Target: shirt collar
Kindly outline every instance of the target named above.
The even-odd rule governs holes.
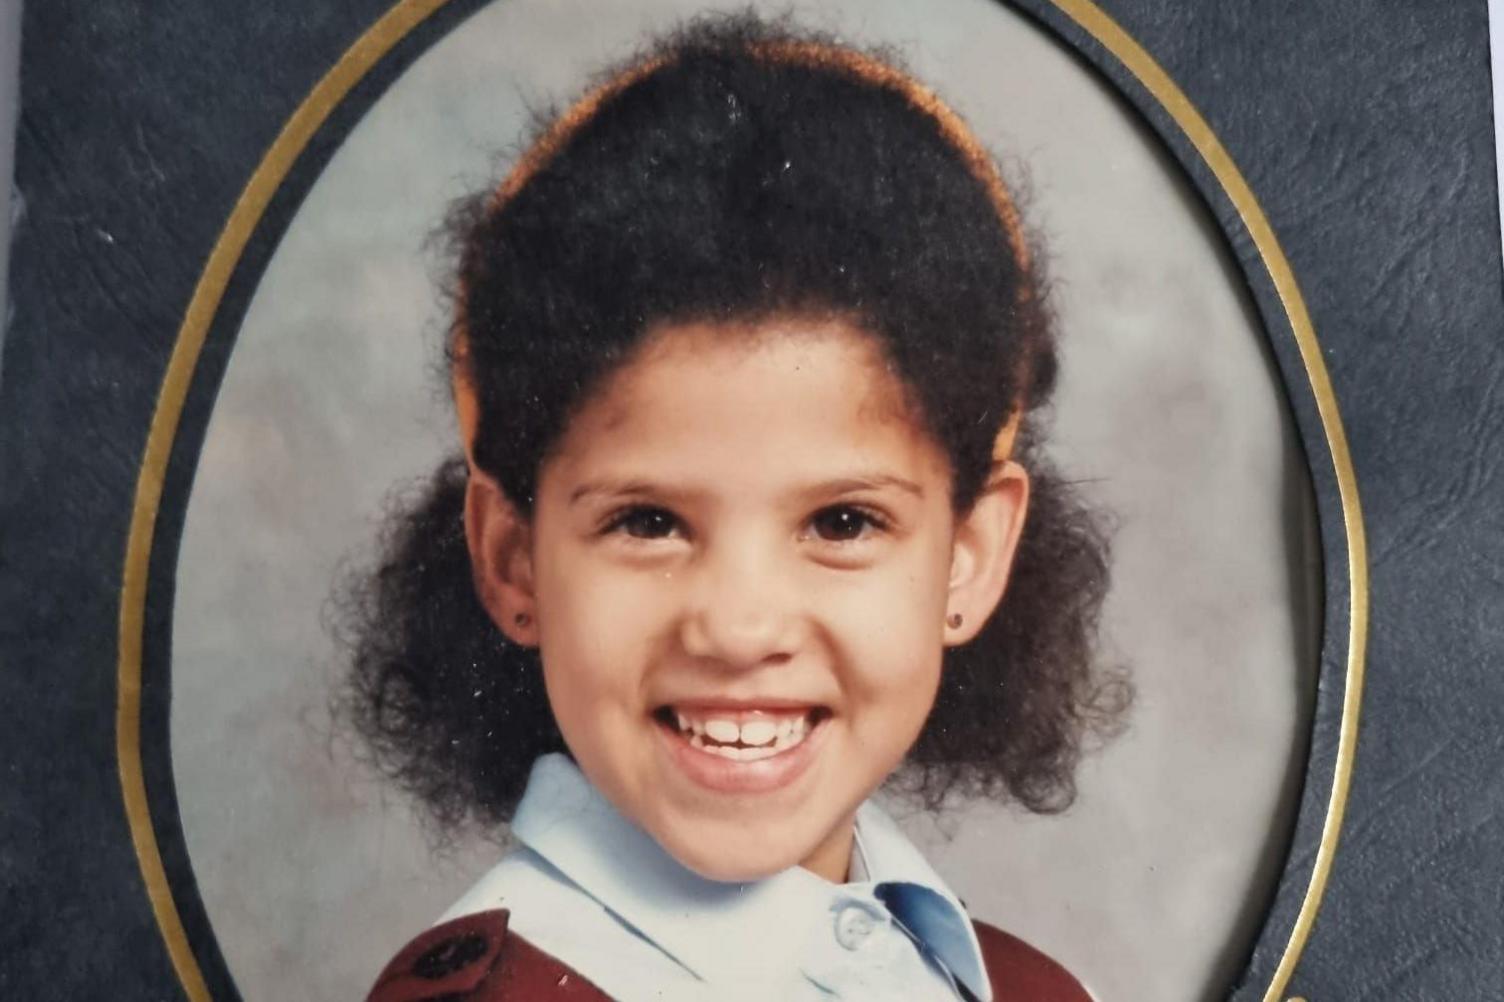
[[[976,933],[964,906],[888,814],[870,800],[859,808],[856,820],[856,852],[865,871],[865,878],[915,938],[934,954],[948,972],[982,1002],[990,1002],[991,990]]]
[[[819,924],[828,921],[833,897],[843,889],[798,866],[750,884],[708,881],[679,864],[648,835],[616,811],[566,755],[550,753],[536,762],[512,824],[513,835],[619,918],[698,977],[714,981],[753,978],[771,962],[795,963]],[[856,838],[863,883],[845,887],[869,889],[888,905],[918,943],[977,998],[989,1002],[991,994],[975,933],[960,903],[886,813],[869,801],[858,810]]]

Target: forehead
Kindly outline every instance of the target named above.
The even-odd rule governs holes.
[[[597,391],[571,422],[551,465],[570,467],[650,460],[666,467],[683,466],[686,473],[718,467],[745,468],[757,461],[793,470],[864,458],[920,466],[946,466],[911,406],[904,384],[889,368],[875,338],[842,321],[788,319],[750,325],[686,324],[663,327],[651,334],[640,350]]]

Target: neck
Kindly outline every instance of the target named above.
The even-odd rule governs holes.
[[[854,844],[854,815],[850,815],[837,825],[800,865],[805,869],[833,883],[845,883],[848,878]]]

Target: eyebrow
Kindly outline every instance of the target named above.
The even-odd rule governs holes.
[[[649,496],[671,498],[684,498],[697,492],[688,490],[668,488],[650,481],[639,479],[612,480],[605,479],[587,482],[578,486],[570,493],[568,502],[571,506],[589,498],[602,495],[619,496]]]
[[[642,479],[606,480],[588,481],[576,487],[569,495],[568,502],[570,506],[593,497],[604,495],[619,497],[648,496],[677,500],[693,497],[703,492],[691,489],[671,488]],[[920,499],[926,495],[923,487],[916,482],[889,474],[874,473],[851,475],[813,484],[799,492],[805,495],[834,496],[862,491],[874,491],[891,488],[899,490]]]
[[[887,474],[871,474],[846,477],[820,483],[812,488],[811,493],[828,494],[834,495],[866,490],[880,490],[886,488],[895,488],[922,499],[925,493],[921,485],[907,479]]]

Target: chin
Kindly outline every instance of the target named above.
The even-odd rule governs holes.
[[[773,876],[796,865],[796,860],[781,857],[774,861],[751,859],[731,860],[711,854],[703,858],[689,859],[679,858],[679,862],[706,880],[729,883],[751,883]]]
[[[720,882],[745,883],[764,879],[800,864],[813,850],[760,837],[756,829],[742,827],[734,832],[708,831],[691,838],[659,839],[664,849],[682,865],[704,878]]]

